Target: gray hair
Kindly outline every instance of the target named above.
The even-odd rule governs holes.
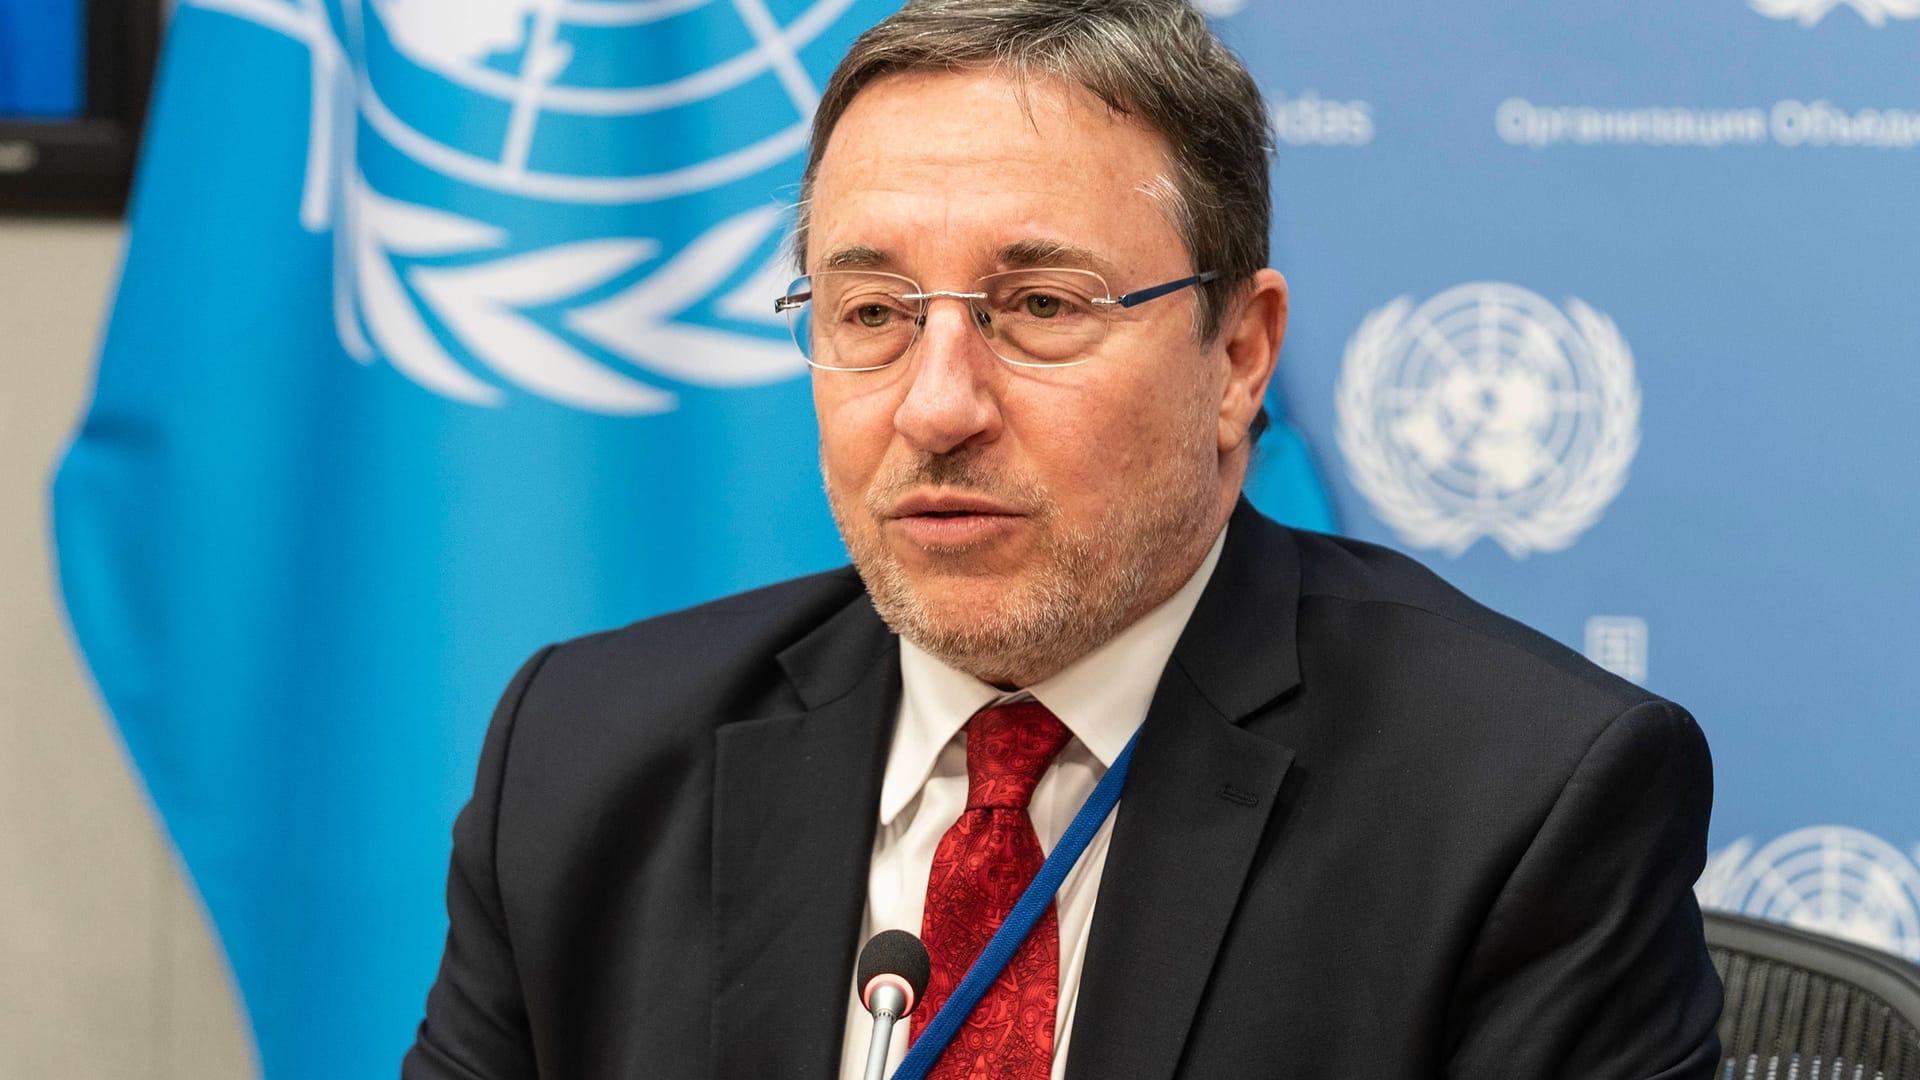
[[[1080,84],[1116,112],[1137,119],[1168,141],[1174,176],[1149,191],[1171,216],[1197,272],[1214,271],[1219,277],[1200,288],[1196,326],[1203,342],[1215,338],[1233,295],[1267,262],[1270,213],[1268,158],[1271,144],[1268,112],[1252,77],[1185,0],[914,0],[858,38],[827,83],[813,121],[811,149],[803,177],[794,246],[804,274],[810,201],[819,164],[832,131],[858,91],[881,76],[902,71],[983,68],[1006,72],[1018,82],[1052,77]]]

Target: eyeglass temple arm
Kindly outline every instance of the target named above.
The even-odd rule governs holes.
[[[1217,272],[1209,271],[1195,275],[1127,293],[1110,302],[1119,306],[1129,308],[1194,285],[1207,283],[1217,279]]]
[[[812,294],[810,290],[779,297],[774,300],[773,311],[778,314],[786,312],[802,305],[811,299]]]

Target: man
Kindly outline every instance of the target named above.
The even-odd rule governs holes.
[[[930,0],[912,3],[859,41],[827,87],[817,118],[797,247],[805,277],[781,302],[812,365],[826,490],[855,565],[548,649],[515,677],[494,720],[472,801],[456,824],[447,951],[406,1077],[859,1077],[868,1030],[849,987],[864,936],[891,926],[923,932],[935,956],[928,1008],[937,1008],[1137,727],[1138,743],[1119,803],[932,1075],[944,1077],[1706,1077],[1716,1064],[1719,992],[1689,888],[1703,862],[1711,777],[1703,739],[1687,714],[1465,599],[1410,561],[1374,547],[1280,528],[1238,499],[1287,318],[1286,282],[1269,268],[1264,106],[1244,70],[1178,0]]]

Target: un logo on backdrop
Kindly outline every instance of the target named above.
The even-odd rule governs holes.
[[[1565,548],[1593,523],[1622,488],[1639,443],[1640,395],[1628,346],[1611,320],[1578,300],[1569,300],[1565,313],[1526,289],[1497,282],[1456,286],[1420,304],[1404,296],[1369,314],[1347,345],[1336,392],[1337,438],[1355,485],[1379,516],[1408,543],[1458,556],[1482,537],[1491,537],[1515,558]]]
[[[1744,837],[1711,857],[1695,889],[1702,906],[1776,921],[1868,945],[1920,961],[1920,868],[1905,854],[1875,835],[1851,828],[1822,826],[1797,830],[1776,839],[1755,851],[1753,840]]]
[[[1868,24],[1875,27],[1884,26],[1888,19],[1920,19],[1920,0],[1749,0],[1751,7],[1760,14],[1777,19],[1795,19],[1805,26],[1812,26],[1823,20],[1828,13],[1842,6],[1851,7]]]
[[[335,324],[343,349],[365,364],[381,360],[439,397],[477,405],[500,405],[509,386],[569,407],[611,415],[657,414],[677,407],[673,384],[729,389],[779,381],[805,370],[769,303],[789,278],[779,244],[785,213],[760,198],[719,216],[705,199],[692,211],[677,199],[713,192],[793,158],[804,149],[817,92],[798,52],[835,25],[858,0],[822,0],[796,5],[784,25],[760,2],[673,0],[343,0],[337,25],[322,5],[284,0],[186,0],[287,34],[306,44],[313,58],[312,119],[302,223],[336,235]]]

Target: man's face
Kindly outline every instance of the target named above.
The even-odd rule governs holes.
[[[1229,442],[1222,401],[1233,398],[1234,372],[1222,344],[1195,340],[1195,292],[1189,290],[1114,313],[1104,339],[1078,367],[1014,368],[995,356],[960,299],[933,299],[917,341],[902,358],[878,372],[815,371],[813,380],[827,493],[845,541],[882,614],[895,629],[941,659],[988,681],[1023,686],[1047,677],[1096,646],[1176,590],[1203,558],[1237,493],[1243,458],[1222,464]],[[1014,268],[1008,253],[1052,243],[1081,254],[1056,263],[1098,271],[1116,295],[1197,272],[1154,189],[1171,173],[1164,140],[1074,85],[1051,81],[1017,85],[993,73],[900,73],[861,90],[836,126],[819,166],[810,210],[809,271],[860,248],[864,267],[909,276],[925,290],[966,292],[981,275]]]

